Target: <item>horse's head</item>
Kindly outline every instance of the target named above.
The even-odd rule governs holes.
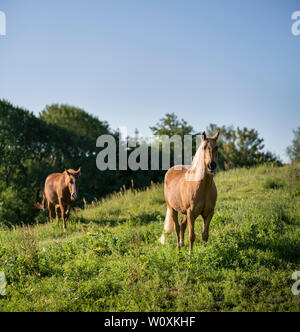
[[[66,177],[66,184],[68,187],[70,193],[70,197],[72,201],[75,201],[77,199],[79,184],[79,177],[81,172],[81,168],[80,168],[76,171],[71,169],[67,170],[65,170]]]
[[[217,140],[219,136],[219,132],[214,135],[213,137],[209,138],[207,136],[205,132],[203,132],[202,135],[203,142],[202,143],[202,148],[204,151],[204,161],[208,174],[214,174],[216,170],[218,158],[218,151]]]

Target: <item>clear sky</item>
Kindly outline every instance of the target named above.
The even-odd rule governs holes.
[[[108,122],[113,129],[126,125],[131,135],[137,127],[141,135],[150,136],[149,126],[154,125],[166,112],[173,112],[190,123],[198,131],[203,130],[210,123],[256,128],[265,140],[266,148],[287,161],[285,150],[293,138],[292,130],[300,125],[300,36],[296,37],[291,32],[291,14],[300,8],[300,0],[94,0],[0,0],[0,11],[5,12],[7,21],[7,36],[0,36],[0,98],[4,98],[16,105],[24,107],[37,114],[49,103],[66,103],[80,107]]]

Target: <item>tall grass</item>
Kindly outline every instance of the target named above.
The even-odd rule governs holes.
[[[62,232],[62,225],[54,222],[0,231],[0,270],[4,271],[8,282],[6,296],[0,298],[0,311],[235,311],[300,311],[300,297],[292,294],[291,289],[294,282],[291,277],[294,271],[300,270],[300,169],[299,164],[281,168],[265,166],[249,169],[233,170],[218,174],[215,179],[219,193],[215,216],[212,221],[209,242],[204,246],[200,239],[202,221],[198,218],[196,227],[197,237],[193,254],[189,257],[187,248],[177,251],[174,235],[168,236],[166,246],[161,246],[157,240],[161,233],[166,209],[161,185],[155,185],[144,191],[129,191],[115,194],[72,214],[66,234]]]

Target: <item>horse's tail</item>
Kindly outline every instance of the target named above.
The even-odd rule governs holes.
[[[35,203],[37,204],[35,204],[37,208],[44,211],[46,208],[46,203],[47,201],[46,196],[44,190],[43,192],[43,198],[41,203],[37,202]]]
[[[164,224],[164,229],[163,233],[159,239],[159,242],[162,244],[166,243],[165,242],[165,234],[169,234],[173,232],[174,232],[174,225],[173,221],[171,217],[171,210],[168,206]]]

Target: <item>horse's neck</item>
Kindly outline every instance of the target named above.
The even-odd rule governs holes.
[[[202,150],[202,146],[200,146],[195,155],[193,159],[192,164],[186,175],[186,181],[198,182],[203,181],[207,177],[207,173],[204,161],[204,151]]]
[[[193,161],[191,167],[187,172],[186,175],[185,182],[190,183],[191,183],[195,191],[202,190],[207,190],[212,184],[213,177],[207,173],[207,171],[204,159],[204,151],[202,148],[202,144],[197,151],[193,159]]]
[[[66,175],[63,171],[61,178],[61,185],[63,190],[64,190],[68,187],[66,181]]]

